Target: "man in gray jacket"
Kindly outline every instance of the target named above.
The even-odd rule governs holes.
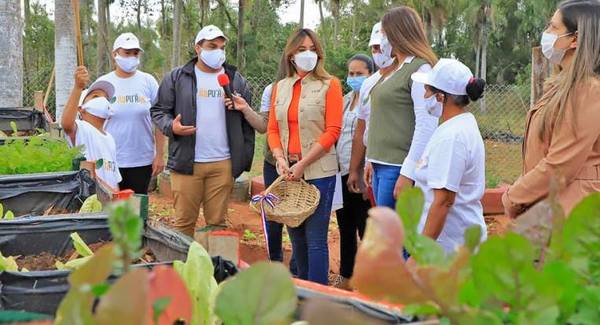
[[[195,41],[195,49],[198,56],[183,66],[175,69],[165,76],[160,85],[157,102],[151,109],[151,115],[154,122],[169,139],[169,156],[167,166],[171,171],[171,184],[175,199],[176,222],[174,228],[193,237],[200,206],[203,205],[204,216],[207,226],[225,226],[225,219],[227,212],[227,205],[234,181],[242,172],[250,170],[254,151],[254,129],[247,121],[242,110],[231,109],[230,101],[225,99],[224,92],[218,81],[218,75],[226,74],[231,82],[232,91],[245,99],[236,102],[251,103],[251,94],[246,81],[235,67],[225,64],[225,50],[228,40],[218,27],[210,25],[203,28],[198,34]]]

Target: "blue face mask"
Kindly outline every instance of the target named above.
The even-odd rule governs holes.
[[[346,82],[346,84],[352,88],[352,90],[357,92],[361,90],[360,89],[363,83],[366,79],[368,77],[364,76],[357,76],[355,77],[347,77]]]

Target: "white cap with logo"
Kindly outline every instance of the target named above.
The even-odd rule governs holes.
[[[371,35],[369,43],[368,47],[369,46],[370,47],[374,45],[380,45],[381,43],[382,36],[381,29],[381,22],[378,22],[373,26]]]
[[[110,102],[113,97],[115,93],[115,88],[113,84],[108,81],[104,80],[97,80],[87,89],[83,90],[79,100],[79,105],[77,106],[81,107],[82,106],[84,101],[88,94],[95,90],[101,90],[105,92],[107,96],[107,100]]]
[[[120,48],[127,50],[136,49],[138,49],[143,52],[143,50],[140,45],[139,39],[132,33],[127,32],[129,33],[124,33],[118,36],[114,42],[113,47],[113,51],[115,51],[119,49]]]
[[[205,40],[213,40],[217,38],[222,37],[227,41],[229,40],[224,34],[221,29],[213,25],[208,25],[201,29],[198,33],[195,39],[195,44],[197,44],[202,41]]]
[[[469,68],[460,61],[453,59],[440,59],[430,72],[417,72],[412,75],[412,80],[427,85],[432,86],[451,95],[467,95],[466,89],[473,76],[473,75]]]

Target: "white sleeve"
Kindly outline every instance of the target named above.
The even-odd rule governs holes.
[[[437,189],[446,189],[451,191],[457,193],[460,187],[461,180],[467,168],[467,150],[465,145],[458,138],[442,140],[431,148],[430,154],[428,158],[427,179],[427,184],[430,188]]]
[[[425,97],[424,99],[425,89],[424,84],[415,82],[413,82],[411,90],[411,96],[414,104],[413,107],[415,115],[415,128],[410,148],[408,154],[403,163],[400,174],[415,181],[415,171],[417,161],[421,158],[426,146],[438,125],[438,119],[429,114],[425,107]],[[423,64],[418,70],[418,72],[427,72],[431,70],[431,66],[428,64]]]
[[[267,112],[270,110],[271,102],[272,90],[272,83],[265,87],[262,95],[261,100],[260,112]]]
[[[367,87],[366,82],[361,86],[361,88],[359,92],[359,100],[358,107],[357,118],[365,121],[368,120],[370,112],[370,105],[366,102],[368,99],[368,92],[373,87]]]
[[[158,99],[158,95],[159,85],[155,78],[151,75],[147,74],[148,83],[149,87],[149,96],[151,104],[154,105]]]

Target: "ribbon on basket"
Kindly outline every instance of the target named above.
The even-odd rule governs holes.
[[[262,223],[264,236],[265,237],[267,254],[269,259],[271,258],[269,246],[269,240],[267,226],[267,221],[266,219],[267,215],[265,207],[265,204],[272,208],[274,208],[276,204],[280,202],[280,198],[275,195],[271,193],[268,193],[264,195],[256,195],[252,197],[251,202],[254,204],[260,203],[260,207]]]

